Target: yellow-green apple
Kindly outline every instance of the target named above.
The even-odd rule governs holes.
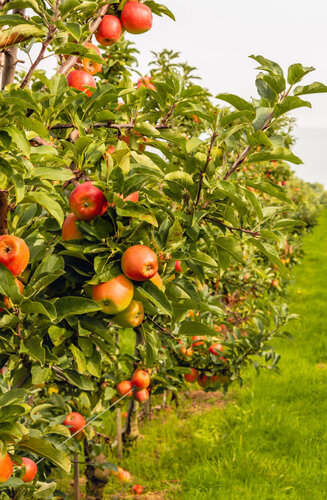
[[[128,307],[114,317],[113,321],[120,326],[126,328],[135,328],[140,325],[143,321],[144,317],[144,310],[142,302],[134,300],[132,300]]]
[[[99,302],[102,307],[103,312],[114,315],[120,313],[129,306],[132,300],[134,291],[134,287],[132,282],[122,274],[119,276],[101,284],[93,286],[93,290],[92,294],[95,301]]]

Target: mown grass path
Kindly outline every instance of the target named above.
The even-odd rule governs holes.
[[[236,404],[229,404],[223,409],[216,407],[200,415],[196,413],[184,419],[181,413],[171,414],[146,426],[143,438],[124,464],[134,475],[139,482],[158,492],[158,496],[148,497],[153,498],[196,500],[273,500],[278,499],[317,500],[327,499],[327,212],[323,211],[319,219],[319,225],[305,238],[303,262],[294,269],[292,283],[288,292],[289,311],[301,314],[301,320],[292,322],[288,329],[294,337],[294,344],[283,339],[273,342],[282,357],[280,364],[282,375],[264,373],[258,378],[252,373],[246,381],[246,387],[236,392]]]

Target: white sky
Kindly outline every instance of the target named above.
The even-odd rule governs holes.
[[[300,62],[306,66],[314,66],[317,70],[304,78],[304,84],[315,80],[327,84],[327,31],[326,27],[327,7],[325,0],[236,0],[160,0],[175,14],[176,22],[164,17],[154,16],[154,26],[148,33],[136,36],[127,34],[140,51],[139,68],[143,73],[147,73],[147,64],[152,59],[151,50],[157,52],[165,48],[180,52],[182,60],[198,68],[197,75],[201,76],[203,85],[209,89],[213,95],[223,92],[235,93],[247,99],[257,96],[254,83],[256,62],[247,57],[252,54],[262,55],[279,63],[285,71],[290,64]],[[307,180],[322,182],[327,188],[327,164],[323,152],[323,147],[327,142],[327,93],[308,97],[314,108],[305,108],[294,111],[294,116],[298,118],[298,133],[299,141],[295,152],[305,160],[305,166],[297,167],[299,175]],[[318,130],[319,139],[314,130],[306,133],[307,128]]]

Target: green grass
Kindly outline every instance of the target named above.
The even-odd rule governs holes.
[[[301,320],[292,322],[288,329],[294,337],[294,343],[278,339],[273,343],[282,356],[280,364],[281,376],[264,372],[258,377],[251,372],[246,381],[246,387],[233,394],[236,404],[229,404],[223,409],[215,407],[201,415],[192,415],[184,418],[183,413],[164,414],[142,428],[143,437],[121,465],[134,475],[135,481],[147,487],[151,491],[165,490],[164,498],[192,500],[257,500],[291,499],[304,500],[318,500],[327,498],[327,365],[327,288],[327,211],[320,215],[319,225],[305,240],[304,248],[305,254],[302,264],[296,267],[288,294],[289,311],[301,314]]]

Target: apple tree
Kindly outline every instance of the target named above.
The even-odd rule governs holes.
[[[124,437],[127,441],[137,435],[136,408],[152,394],[170,390],[176,395],[193,374],[205,390],[226,389],[251,362],[257,368],[277,369],[279,357],[269,343],[274,336],[281,335],[290,316],[286,308],[269,299],[274,274],[288,275],[285,251],[289,231],[302,226],[299,217],[292,218],[297,200],[292,200],[283,181],[291,175],[288,165],[302,163],[292,152],[286,113],[310,104],[303,95],[326,92],[327,86],[317,82],[302,86],[300,80],[314,69],[295,64],[289,67],[286,75],[278,64],[261,56],[251,56],[259,66],[256,81],[258,98],[247,101],[230,93],[218,93],[219,105],[192,76],[192,67],[169,63],[174,54],[158,54],[150,75],[133,80],[129,66],[136,62],[136,51],[126,39],[151,29],[152,14],[174,16],[166,7],[154,1],[139,1],[14,0],[1,2],[0,187],[0,351],[1,381],[0,480],[6,498],[54,495],[53,467],[58,475],[70,470],[69,458],[79,450],[80,442],[70,438],[73,428],[65,418],[75,412],[88,419],[102,413],[117,397],[132,397]],[[83,439],[87,461],[88,494],[100,498],[112,467],[105,459],[101,428],[94,422],[93,426],[75,428]],[[24,452],[39,463],[37,480],[23,481],[27,466],[21,467]],[[121,350],[120,334],[126,327],[136,341],[134,355]],[[52,77],[38,69],[40,61],[55,54],[59,64]],[[151,386],[130,380],[136,370],[151,370]],[[16,72],[17,57],[29,57],[32,63],[25,73]],[[35,43],[39,51],[35,57],[30,54]],[[13,477],[12,461],[18,463]],[[93,34],[100,46],[93,47]],[[271,164],[276,174],[270,177]]]

